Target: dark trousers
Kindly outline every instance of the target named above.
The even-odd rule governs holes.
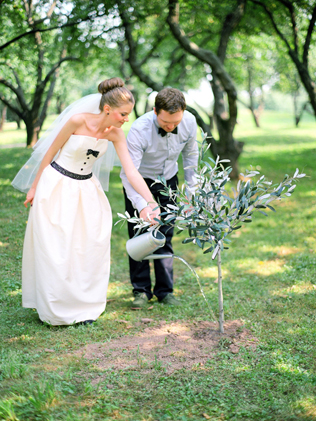
[[[154,267],[156,282],[152,293],[149,261],[145,260],[138,262],[129,257],[130,277],[133,288],[133,292],[145,292],[148,298],[151,299],[155,295],[160,302],[168,293],[173,293],[173,258],[161,259],[154,260]],[[169,198],[169,197],[161,195],[160,192],[163,188],[162,184],[151,185],[154,181],[150,179],[145,179],[146,182],[156,201],[165,207],[168,204],[175,204]],[[165,245],[157,250],[154,254],[173,254],[172,242],[173,232],[174,231],[173,227],[164,226],[159,229],[166,236],[166,241]],[[135,210],[133,207],[124,190],[125,203],[127,212],[133,217]],[[174,191],[178,183],[177,175],[176,175],[166,182]],[[134,237],[136,231],[134,229],[135,224],[128,223],[128,232],[130,238]]]

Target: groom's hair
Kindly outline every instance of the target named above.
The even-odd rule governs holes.
[[[155,99],[155,110],[158,115],[161,110],[167,111],[168,113],[173,114],[179,111],[184,111],[186,108],[186,103],[185,98],[182,92],[177,89],[173,88],[165,88],[158,93]]]

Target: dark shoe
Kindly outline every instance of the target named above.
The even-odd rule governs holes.
[[[181,305],[181,302],[171,293],[169,293],[159,302],[169,306],[177,306]]]
[[[146,293],[137,292],[137,290],[134,294],[135,298],[132,303],[131,307],[134,308],[142,308],[146,306],[148,302],[148,298],[146,294]]]
[[[79,325],[94,325],[92,324],[96,321],[94,320],[86,320],[84,321],[76,323]]]

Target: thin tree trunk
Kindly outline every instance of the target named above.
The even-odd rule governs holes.
[[[258,110],[252,109],[251,110],[254,120],[255,124],[257,128],[260,128],[259,117],[259,113],[256,111]]]
[[[224,333],[224,316],[223,301],[222,282],[221,260],[221,250],[219,250],[217,255],[218,275],[218,291],[219,311],[219,323],[220,333]]]
[[[4,106],[1,113],[0,124],[0,131],[3,131],[3,126],[5,122],[6,118],[7,108],[7,106]]]
[[[64,97],[63,99],[62,95],[58,95],[56,98],[56,114],[61,114],[65,107]]]
[[[250,110],[254,119],[255,124],[257,128],[260,128],[259,119],[258,113],[256,112],[255,107],[253,94],[253,90],[251,89],[249,89],[250,105]]]
[[[146,113],[150,111],[151,110],[149,106],[149,96],[147,96],[144,108],[144,113]]]
[[[31,143],[27,145],[31,147],[35,147],[34,146],[37,142],[39,138],[39,133],[41,128],[38,124],[34,127]]]
[[[298,114],[297,109],[299,107],[296,107],[295,116],[295,124],[297,128],[302,117],[305,110],[306,110],[307,106],[309,103],[309,101],[306,101],[302,107],[300,112]],[[294,107],[295,109],[295,106]]]
[[[217,152],[215,155],[211,149],[214,156],[218,156],[222,159],[228,159],[231,161],[225,165],[233,167],[230,176],[233,179],[237,179],[239,174],[238,163],[238,159],[243,149],[244,142],[236,141],[233,136],[233,133],[237,119],[237,107],[229,106],[229,112],[226,111],[224,97],[225,93],[220,82],[214,74],[211,84],[214,97],[214,116],[216,125],[218,130],[219,140],[216,144],[217,146]],[[229,103],[230,100],[230,95],[227,95]]]
[[[252,115],[255,122],[256,127],[259,128],[260,128],[259,120],[260,114],[260,109],[261,105],[260,104],[257,110],[254,107],[254,102],[250,100],[250,105],[247,104],[243,101],[239,99],[237,100],[247,108],[249,109]],[[251,94],[248,91],[249,95]],[[251,96],[250,97],[251,99]]]
[[[256,114],[255,109],[254,99],[253,92],[254,92],[252,80],[253,80],[252,73],[253,75],[252,64],[252,56],[248,55],[247,58],[247,62],[248,82],[248,92],[250,101],[250,105],[249,108],[253,116],[256,127],[260,128],[258,117]]]
[[[37,142],[34,142],[34,129],[35,131],[34,125],[31,119],[29,117],[28,119],[24,119],[24,122],[26,127],[26,131],[27,137],[26,146],[29,148],[33,146]]]
[[[135,90],[133,90],[131,91],[134,97],[135,102],[133,110],[135,115],[135,118],[138,119],[140,115],[139,116],[137,105],[138,107],[138,103],[139,97],[138,92]]]

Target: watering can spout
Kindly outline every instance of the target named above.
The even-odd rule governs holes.
[[[173,256],[173,254],[152,254],[147,256],[142,260],[151,260],[149,259],[155,260],[167,258],[172,258]]]
[[[129,255],[133,260],[138,261],[153,259],[160,259],[173,257],[173,254],[152,254],[157,250],[165,245],[166,237],[159,231],[150,231],[143,234],[134,237],[127,241],[126,246],[126,250]]]

